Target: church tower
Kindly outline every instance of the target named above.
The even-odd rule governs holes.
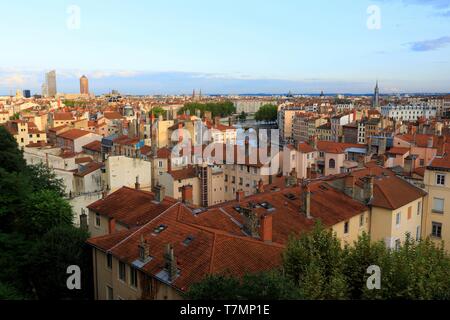
[[[374,89],[373,103],[372,108],[374,109],[378,109],[380,107],[379,92],[379,88],[378,81],[377,79],[375,90]]]

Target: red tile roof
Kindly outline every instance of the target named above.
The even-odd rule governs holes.
[[[74,174],[74,176],[81,177],[83,177],[96,171],[102,168],[104,164],[95,162],[91,162],[83,166],[78,170]]]
[[[58,112],[53,114],[53,119],[56,121],[70,121],[75,120],[71,112]]]
[[[58,134],[58,137],[69,140],[75,140],[82,137],[90,134],[90,132],[79,129],[71,129],[62,133]]]
[[[101,151],[102,146],[101,145],[101,141],[94,141],[90,143],[82,147],[82,148],[87,150],[96,152],[100,153]]]
[[[390,149],[389,150],[387,153],[395,155],[404,155],[411,151],[410,150],[409,148],[394,147]]]

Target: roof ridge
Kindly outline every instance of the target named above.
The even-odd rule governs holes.
[[[126,241],[130,238],[153,222],[160,217],[165,213],[180,203],[175,203],[175,204],[171,206],[167,209],[151,220],[139,228],[134,232],[124,239],[108,250],[109,251],[113,250],[114,249]]]

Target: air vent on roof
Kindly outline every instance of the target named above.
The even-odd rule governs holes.
[[[236,212],[241,213],[241,207],[240,206],[237,206],[233,207],[235,211],[238,211]]]
[[[283,195],[288,199],[291,200],[296,200],[297,198],[294,194],[290,193],[288,194]]]
[[[268,202],[265,202],[258,204],[263,208],[267,210],[269,210],[273,209],[273,206]]]
[[[203,208],[199,208],[192,210],[192,213],[196,216],[197,216],[207,211],[207,209]]]
[[[190,244],[194,239],[195,238],[191,235],[189,235],[183,242],[184,245],[186,246],[190,245]]]
[[[167,229],[169,227],[166,225],[162,224],[160,225],[153,230],[153,232],[156,236],[157,235],[161,233]]]

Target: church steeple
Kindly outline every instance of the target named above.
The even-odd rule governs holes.
[[[374,91],[373,102],[373,103],[372,107],[375,109],[380,107],[379,92],[379,84],[377,79],[376,84],[376,86]]]

